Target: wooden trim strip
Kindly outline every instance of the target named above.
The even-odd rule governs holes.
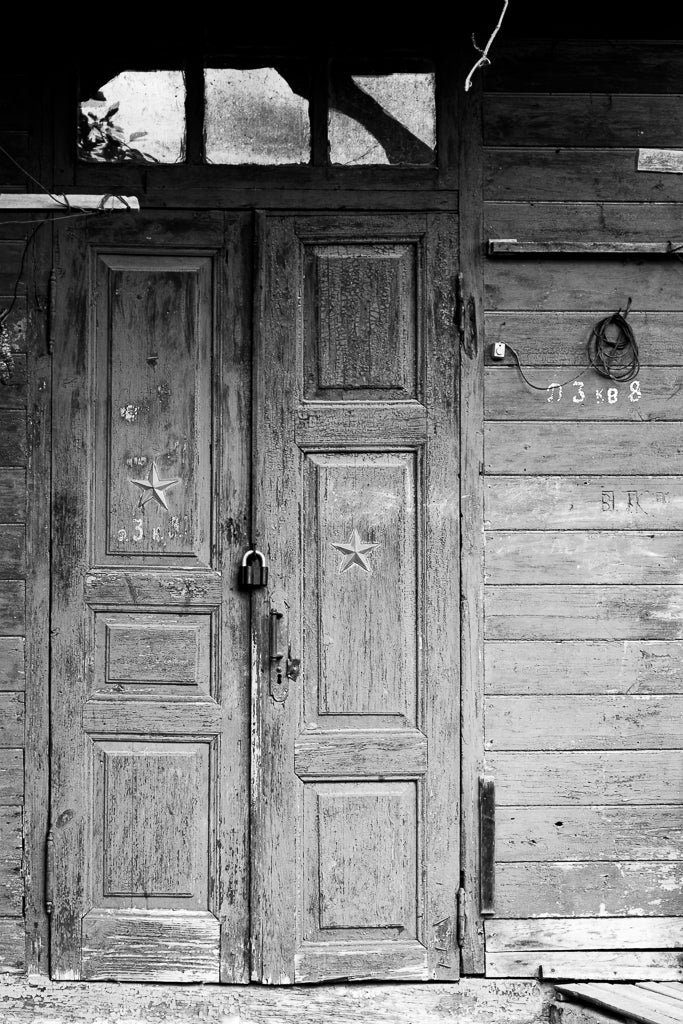
[[[568,239],[564,240],[520,241],[510,238],[489,238],[487,244],[487,253],[488,257],[526,255],[548,255],[563,254],[596,256],[597,255],[673,255],[683,243],[666,241],[654,242],[641,241],[627,242],[620,242],[604,240],[595,240],[579,241]]]

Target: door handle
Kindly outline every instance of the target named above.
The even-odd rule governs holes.
[[[284,631],[286,617],[284,612],[271,606],[269,630],[270,664],[270,695],[276,701],[281,703],[285,701],[289,693],[289,682],[297,680],[300,670],[300,659],[291,657],[291,646],[285,638]]]

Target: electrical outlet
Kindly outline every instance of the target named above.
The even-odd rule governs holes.
[[[491,351],[491,355],[493,359],[500,360],[504,359],[506,354],[506,344],[501,342],[497,342],[492,345]]]

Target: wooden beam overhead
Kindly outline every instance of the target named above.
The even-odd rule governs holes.
[[[42,210],[55,211],[59,210],[76,211],[94,211],[98,210],[115,211],[140,211],[140,206],[138,198],[134,196],[123,196],[107,194],[77,194],[71,195],[40,193],[36,194],[18,193],[0,194],[0,210]]]

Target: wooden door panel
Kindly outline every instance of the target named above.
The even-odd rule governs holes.
[[[248,416],[232,419],[230,452],[221,446],[222,422],[247,374],[236,289],[244,261],[233,232],[220,215],[200,232],[177,216],[165,234],[131,217],[127,230],[107,220],[61,234],[55,427],[54,615],[52,829],[55,870],[52,959],[54,977],[159,981],[243,981],[247,967],[246,763],[234,754],[247,737],[248,603],[237,591],[234,567],[245,544]],[[229,833],[232,841],[223,848],[219,838]],[[142,239],[164,238],[164,246]],[[231,334],[220,326],[231,319]]]
[[[96,345],[94,366],[96,422],[95,444],[96,564],[143,559],[161,564],[209,564],[211,496],[210,464],[211,424],[211,256],[103,252],[96,255]]]
[[[421,627],[413,584],[418,575],[418,547],[416,493],[417,460],[413,452],[323,453],[304,456],[303,596],[306,657],[306,721],[325,727],[334,715],[334,726],[369,726],[368,715],[382,719],[385,726],[415,722],[419,639]],[[387,641],[377,645],[371,640],[380,635]]]
[[[459,881],[458,808],[459,579],[458,480],[455,386],[457,347],[454,335],[455,217],[352,217],[268,218],[262,226],[262,307],[256,390],[271,397],[272,405],[256,407],[257,525],[271,564],[271,594],[257,606],[258,676],[255,741],[258,745],[254,829],[255,976],[274,983],[345,978],[444,979],[458,976],[455,899]],[[301,660],[301,675],[280,686],[287,666],[271,659],[266,631],[272,610],[279,613],[288,637],[282,648]],[[287,924],[275,933],[268,922],[273,915]]]

